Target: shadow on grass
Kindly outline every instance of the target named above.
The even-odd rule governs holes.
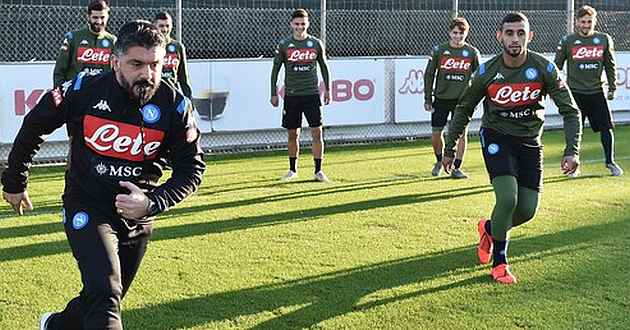
[[[360,201],[321,207],[264,215],[240,217],[208,222],[195,223],[157,228],[154,232],[152,241],[199,236],[216,233],[220,233],[307,221],[315,221],[332,215],[412,204],[420,204],[429,202],[469,196],[477,194],[491,192],[492,188],[488,185],[482,185],[424,193],[401,195]],[[52,255],[68,251],[68,243],[64,240],[24,245],[0,249],[0,262]],[[64,230],[61,224],[47,224],[42,224],[9,228],[4,229],[1,238],[22,237],[34,234],[46,234]],[[199,212],[208,211],[209,205],[201,205],[176,209],[161,219]],[[255,198],[256,202],[249,200],[233,202],[238,206],[263,203],[263,199]],[[546,183],[564,182],[567,178],[563,176],[545,178]],[[338,188],[353,190],[375,188],[370,185],[360,188],[343,186]],[[414,181],[413,177],[402,178],[400,183],[390,183],[386,185],[408,183],[409,178]],[[292,196],[279,195],[275,197],[280,199],[297,198]],[[341,192],[335,188],[324,188],[324,190],[331,189],[328,193]],[[320,190],[304,192],[308,194],[322,194]],[[583,178],[579,177],[571,180],[578,180]],[[8,234],[3,234],[6,229]],[[385,181],[377,184],[385,184]]]
[[[168,329],[198,327],[213,321],[236,321],[241,317],[263,313],[273,313],[275,317],[256,325],[254,329],[280,329],[309,328],[323,321],[355,311],[364,311],[382,305],[453,289],[492,282],[487,275],[472,275],[478,271],[474,249],[470,246],[431,254],[401,259],[269,285],[265,285],[168,302],[124,312],[125,325],[130,328],[147,329]],[[622,221],[582,227],[550,234],[512,240],[513,264],[534,259],[539,259],[587,248],[584,244],[624,235],[630,228],[630,222]],[[448,283],[433,287],[423,288],[414,292],[397,295],[392,291],[369,297],[379,291],[393,289],[403,286],[420,284],[443,277]],[[458,278],[449,282],[448,278]],[[281,310],[293,310],[288,313]]]

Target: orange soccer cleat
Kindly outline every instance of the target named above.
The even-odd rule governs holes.
[[[485,219],[481,219],[478,223],[478,232],[480,237],[477,249],[477,253],[479,260],[480,264],[488,264],[491,259],[493,243],[493,239],[491,235],[485,231],[485,224],[489,221]]]
[[[517,283],[517,280],[515,276],[511,273],[508,265],[506,264],[500,264],[493,268],[491,272],[491,275],[494,280],[499,283],[508,285]]]

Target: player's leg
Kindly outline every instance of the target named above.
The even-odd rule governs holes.
[[[123,230],[120,230],[119,252],[118,252],[121,270],[122,294],[123,299],[130,287],[130,286],[134,279],[146,251],[147,245],[152,232],[152,224],[145,225],[138,225],[132,230],[124,230],[124,236],[122,235]]]
[[[320,98],[319,94],[304,98],[304,106],[303,111],[311,131],[312,139],[312,147],[314,166],[314,179],[321,182],[325,182],[329,181],[322,169],[322,165],[324,154],[323,125],[323,116]]]
[[[289,163],[289,171],[281,179],[286,181],[297,178],[297,162],[299,155],[299,142],[300,128],[302,124],[302,112],[300,108],[300,96],[285,96],[282,120],[282,127],[286,128],[288,133],[288,139],[287,143]]]
[[[519,149],[519,166],[518,189],[518,201],[512,222],[513,228],[533,219],[538,209],[540,193],[543,183],[543,151],[542,146],[534,138],[522,144]]]
[[[444,143],[443,130],[447,123],[449,111],[444,101],[436,99],[433,103],[433,112],[431,115],[431,121],[432,133],[431,140],[436,161],[433,166],[431,174],[434,176],[440,176],[442,169],[442,162]]]
[[[461,168],[464,158],[465,153],[467,146],[468,141],[467,132],[467,128],[463,133],[463,134],[457,142],[457,146],[454,163],[454,167],[452,172],[451,177],[458,179],[464,179],[469,177]]]
[[[623,170],[614,160],[614,135],[613,131],[614,125],[611,112],[609,108],[603,92],[598,94],[589,95],[589,100],[591,105],[592,111],[589,121],[594,131],[600,133],[600,139],[604,153],[605,159],[605,165],[610,171],[612,176],[619,176],[623,175]]]
[[[123,292],[121,278],[120,263],[118,255],[118,240],[116,232],[108,222],[107,218],[98,212],[88,208],[66,204],[66,213],[65,230],[73,255],[77,261],[81,275],[83,287],[78,297],[71,300],[62,312],[54,314],[49,320],[46,329],[122,329],[120,313],[120,304]]]
[[[491,275],[495,281],[505,284],[514,284],[516,279],[509,270],[507,257],[509,232],[512,226],[512,220],[518,201],[518,170],[516,166],[515,145],[515,138],[486,128],[481,128],[480,135],[484,159],[495,194],[495,203],[490,221],[483,221],[478,224],[478,230],[481,236],[478,248],[478,254],[482,263],[489,261],[489,255],[492,254],[493,266]],[[492,238],[491,244],[487,241]],[[484,261],[483,256],[487,257]]]

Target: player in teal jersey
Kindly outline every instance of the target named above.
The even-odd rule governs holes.
[[[558,46],[554,62],[561,70],[566,60],[567,64],[567,82],[578,106],[581,110],[583,123],[587,117],[593,132],[600,132],[600,138],[604,153],[606,167],[614,177],[623,175],[623,170],[614,160],[614,140],[612,115],[606,99],[611,100],[615,99],[616,83],[616,66],[613,40],[610,35],[595,30],[597,19],[597,13],[595,9],[589,6],[583,6],[578,10],[576,22],[577,32],[563,37]],[[602,73],[605,72],[608,84],[607,96],[604,95]],[[576,176],[580,174],[576,172],[571,176]]]
[[[449,29],[449,42],[435,46],[424,73],[425,99],[424,109],[431,113],[432,143],[436,159],[432,172],[432,176],[438,176],[442,170],[443,138],[443,130],[447,123],[448,118],[453,112],[459,98],[463,93],[472,74],[479,65],[479,50],[465,42],[470,26],[466,19],[462,17],[457,17],[450,22]],[[467,134],[463,134],[457,145],[457,153],[451,177],[460,179],[468,177],[461,169],[467,142]]]
[[[503,284],[514,284],[517,280],[508,267],[507,253],[509,230],[534,218],[538,206],[540,190],[542,186],[542,149],[541,136],[545,113],[543,103],[545,95],[549,95],[557,106],[564,120],[566,146],[561,164],[562,169],[566,174],[576,172],[579,163],[578,158],[582,127],[579,118],[580,114],[564,82],[558,74],[558,68],[539,54],[528,50],[527,46],[533,37],[528,20],[522,13],[511,13],[504,17],[496,36],[503,48],[502,54],[498,55],[481,65],[473,75],[470,84],[459,101],[445,143],[445,152],[443,163],[446,173],[451,170],[456,143],[470,121],[476,105],[484,98],[484,110],[480,133],[483,155],[495,194],[496,201],[490,221],[481,219],[477,227],[480,238],[477,251],[480,262],[486,264],[493,260],[492,279]]]
[[[315,169],[314,180],[327,183],[328,179],[322,170],[322,163],[324,151],[324,145],[322,133],[322,113],[318,82],[317,68],[319,64],[324,84],[324,104],[330,104],[330,77],[326,60],[325,47],[321,41],[306,32],[309,26],[308,13],[303,9],[299,9],[293,12],[290,22],[293,36],[281,40],[276,49],[271,75],[271,95],[270,102],[275,108],[280,103],[276,84],[280,67],[285,66],[284,104],[282,122],[282,126],[288,130],[289,172],[281,178],[285,181],[297,178],[297,160],[299,153],[299,136],[302,123],[302,116],[305,116],[310,127],[313,140],[312,145]]]

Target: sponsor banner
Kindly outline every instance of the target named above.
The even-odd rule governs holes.
[[[52,86],[52,75],[54,64],[50,63],[25,63],[23,64],[0,64],[0,71],[3,77],[0,81],[0,143],[12,143],[20,128],[24,117],[37,103],[42,97]],[[60,141],[67,140],[66,128],[57,130],[46,139],[49,141]]]
[[[270,103],[270,77],[272,65],[271,59],[262,61],[221,61],[209,63],[196,62],[190,63],[191,81],[193,92],[193,100],[200,119],[200,130],[204,132],[224,130],[228,131],[270,129],[281,127],[281,121],[283,109],[284,83],[284,70],[280,72],[278,79],[279,107],[273,107]],[[384,123],[384,60],[329,60],[329,69],[331,73],[331,103],[323,108],[323,121],[326,126]],[[319,93],[323,95],[324,85],[320,75]],[[296,55],[298,61],[306,55]],[[303,127],[309,126],[304,118]]]

